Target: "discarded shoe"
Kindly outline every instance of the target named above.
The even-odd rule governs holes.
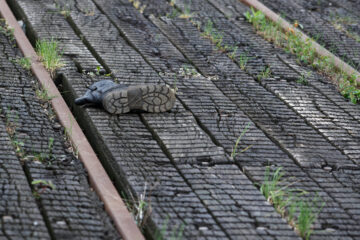
[[[91,85],[84,95],[82,97],[78,98],[75,100],[75,104],[79,105],[90,104],[97,105],[101,105],[102,103],[102,97],[105,92],[112,88],[119,86],[119,85],[109,80],[102,80]],[[122,86],[125,87],[127,86]]]
[[[145,85],[129,86],[117,84],[109,80],[104,80],[97,82],[90,86],[88,91],[81,97],[76,99],[75,102],[77,105],[81,105],[89,103],[93,104],[100,105],[108,112],[114,114],[126,113],[132,110],[142,110],[155,113],[168,111],[175,105],[175,92],[168,85]]]

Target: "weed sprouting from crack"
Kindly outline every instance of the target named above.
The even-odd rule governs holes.
[[[344,74],[340,81],[339,85],[341,92],[344,97],[349,98],[351,102],[355,104],[359,102],[360,102],[360,92],[359,85],[356,80],[357,78],[357,76],[355,75],[349,76],[346,74]]]
[[[223,34],[217,30],[214,26],[213,22],[210,20],[209,19],[204,27],[203,33],[201,34],[202,36],[210,39],[216,46],[219,50],[226,51],[227,49],[222,45],[223,43]]]
[[[353,17],[345,16],[333,15],[335,14],[331,15],[330,14],[331,23],[334,27],[336,29],[343,32],[349,37],[360,43],[360,36],[356,33],[346,28],[345,25],[354,24],[358,23],[357,22],[356,19],[351,18]]]
[[[231,49],[231,53],[228,54],[228,55],[231,59],[235,59],[235,58],[237,54],[238,47],[236,46],[229,48]]]
[[[259,34],[269,41],[295,55],[298,59],[300,61],[315,68],[317,71],[333,80],[333,82],[339,86],[340,91],[344,97],[349,98],[352,103],[358,103],[360,100],[360,85],[357,81],[360,77],[355,74],[350,75],[340,70],[335,67],[334,60],[329,57],[318,55],[315,48],[312,44],[312,40],[303,40],[300,33],[294,30],[301,24],[295,23],[293,27],[288,28],[284,33],[279,23],[275,23],[267,19],[262,12],[251,9],[251,12],[246,12],[245,15],[247,21],[253,25]]]
[[[305,85],[305,86],[309,84],[308,81],[308,77],[310,76],[311,72],[307,72],[306,74],[302,73],[300,77],[298,77],[300,78],[295,81],[299,84]]]
[[[267,78],[271,77],[272,73],[271,75],[271,71],[270,67],[265,67],[263,71],[260,72],[257,76],[257,78],[259,81],[265,78]]]
[[[231,154],[231,158],[234,159],[239,153],[237,152],[238,146],[242,138],[249,129],[251,123],[249,122],[245,127],[238,138],[237,139],[233,148],[233,150]],[[240,153],[244,152],[252,147],[252,145],[249,146],[241,150]]]
[[[7,37],[12,41],[16,40],[15,39],[14,34],[14,28],[10,27],[7,23],[6,20],[2,19],[0,19],[0,33],[4,34]]]
[[[23,163],[28,160],[37,161],[42,163],[46,163],[51,164],[51,161],[55,159],[55,156],[53,155],[54,139],[55,138],[50,137],[49,136],[47,153],[43,152],[39,153],[28,154],[25,150],[25,143],[17,138],[16,128],[18,127],[19,123],[18,124],[19,118],[19,117],[17,113],[14,115],[13,111],[9,108],[7,111],[6,116],[6,130],[9,135],[12,145],[18,158],[20,159],[21,163]]]
[[[134,7],[138,10],[139,10],[140,13],[143,13],[145,10],[147,6],[146,4],[142,4],[142,2],[138,0],[129,0],[129,2],[133,4]]]
[[[24,149],[25,143],[22,141],[16,140],[16,138],[12,139],[11,140],[11,141],[15,149],[15,152],[17,156],[21,159],[23,159],[25,157],[25,153]]]
[[[53,155],[54,139],[55,138],[49,137],[48,144],[48,148],[46,153],[44,152],[38,153],[34,153],[32,157],[33,162],[34,161],[37,161],[42,163],[46,163],[49,165],[51,165],[52,161],[56,159],[57,158]]]
[[[236,44],[234,45],[223,44],[223,34],[217,30],[214,26],[213,22],[209,19],[208,21],[204,27],[203,31],[201,35],[202,36],[208,38],[215,44],[217,49],[223,52],[226,52],[229,58],[238,63],[241,69],[245,71],[247,63],[249,59],[249,58],[245,53],[241,53],[237,58],[238,52],[238,47]],[[196,27],[200,30],[201,26],[200,24]],[[196,24],[198,23],[194,23],[192,24]]]
[[[142,229],[143,229],[145,225],[147,220],[150,216],[152,211],[151,207],[151,203],[149,200],[150,198],[146,195],[147,191],[147,183],[145,182],[143,193],[141,193],[138,199],[134,199],[136,198],[131,194],[131,190],[130,193],[131,200],[125,200],[126,204],[128,208],[131,212],[138,227]]]
[[[180,68],[178,73],[179,73],[180,76],[185,77],[198,77],[202,75],[200,74],[199,74],[193,66],[185,64],[183,64],[181,68]]]
[[[139,226],[143,225],[144,222],[146,218],[145,217],[148,206],[149,207],[147,202],[146,201],[146,184],[144,190],[144,191],[140,196],[135,207],[136,212],[135,216],[135,220],[136,222]]]
[[[10,61],[17,64],[18,64],[23,68],[26,70],[30,70],[31,68],[31,59],[27,57],[23,57],[21,58],[17,58]]]
[[[38,88],[40,89],[36,89],[35,93],[38,99],[44,102],[46,102],[50,101],[56,97],[57,96],[50,96],[47,89],[45,88]]]
[[[41,40],[36,42],[36,51],[45,67],[50,73],[53,77],[55,70],[63,66],[64,66],[64,64],[61,60],[61,55],[59,52],[58,42],[56,40],[52,39],[50,40]]]
[[[240,66],[241,69],[244,70],[246,69],[247,61],[248,63],[249,57],[245,54],[240,54],[239,59],[238,57],[238,62]]]
[[[292,182],[288,184],[284,184],[283,178],[285,174],[282,169],[282,167],[277,168],[271,175],[270,171],[270,167],[266,167],[263,183],[260,185],[260,190],[268,202],[269,202],[273,205],[277,212],[279,212],[283,218],[287,219],[288,223],[295,228],[295,229],[301,237],[307,240],[313,232],[312,225],[316,222],[318,214],[320,213],[325,203],[319,203],[319,198],[315,197],[311,200],[304,199],[304,196],[309,193],[301,189],[294,189],[290,187],[297,182]]]
[[[97,66],[95,70],[96,71],[89,71],[83,70],[82,73],[90,76],[91,77],[99,76],[103,76],[110,77],[111,76],[113,72],[107,73],[105,72],[107,71],[100,66]]]
[[[66,18],[68,18],[70,16],[71,12],[71,5],[69,0],[66,0],[66,3],[59,3],[58,0],[55,0],[55,6],[58,10],[60,14],[64,16]]]
[[[31,181],[31,185],[32,185],[34,189],[33,194],[35,198],[39,198],[41,194],[45,192],[47,189],[54,190],[56,189],[56,187],[52,182],[51,180],[38,179]]]
[[[16,154],[21,161],[22,162],[23,162],[26,154],[24,148],[25,144],[24,142],[17,139],[17,135],[16,130],[19,124],[19,117],[17,112],[14,113],[12,109],[9,107],[6,112],[6,117],[5,115],[6,121],[6,130],[10,138],[11,142]]]

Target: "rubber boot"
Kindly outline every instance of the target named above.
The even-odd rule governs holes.
[[[79,105],[90,103],[98,105],[102,105],[103,108],[110,113],[115,114],[127,113],[132,110],[140,110],[157,113],[169,111],[175,105],[175,91],[166,85],[143,85],[129,86],[117,84],[109,80],[102,80],[90,86],[88,90],[83,97],[76,99],[75,103]]]

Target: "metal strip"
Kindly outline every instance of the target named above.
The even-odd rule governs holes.
[[[100,162],[81,129],[51,78],[49,73],[44,68],[31,44],[17,22],[16,19],[8,6],[5,0],[0,0],[0,14],[6,21],[9,26],[14,29],[14,36],[18,45],[25,57],[30,58],[32,63],[31,68],[33,73],[39,81],[44,89],[47,89],[50,96],[57,96],[50,101],[59,120],[64,127],[72,130],[69,137],[73,145],[77,147],[79,158],[83,163],[88,172],[89,178],[92,186],[100,198],[104,203],[105,209],[112,219],[117,229],[123,238],[129,240],[143,240],[145,239],[134,221],[132,215],[128,212],[127,208]]]
[[[293,27],[293,25],[289,23],[284,19],[260,2],[256,0],[238,0],[253,8],[262,12],[266,17],[274,22],[278,23],[285,32],[289,32],[289,29],[293,29],[300,36],[303,41],[311,41],[312,45],[316,51],[316,53],[320,56],[328,57],[333,60],[335,66],[338,70],[346,73],[350,76],[354,74],[357,76],[357,82],[360,82],[360,73],[355,69],[336,56],[313,40],[305,34],[299,30]]]

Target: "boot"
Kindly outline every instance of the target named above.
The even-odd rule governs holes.
[[[87,103],[91,103],[97,105],[101,105],[107,112],[114,114],[126,113],[132,110],[142,110],[155,113],[168,111],[175,105],[175,92],[168,85],[146,85],[128,86],[115,83],[109,80],[102,80],[91,85],[85,95],[75,100],[75,104],[82,105]]]

